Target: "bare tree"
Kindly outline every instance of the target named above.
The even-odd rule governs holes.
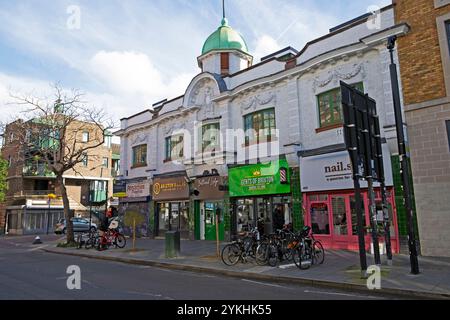
[[[56,186],[60,188],[64,209],[64,214],[66,221],[67,243],[74,242],[74,236],[72,220],[73,214],[69,206],[69,200],[63,176],[67,171],[73,171],[83,177],[77,169],[77,165],[83,162],[86,156],[94,158],[98,156],[94,150],[105,143],[105,137],[108,130],[114,128],[113,122],[103,110],[89,106],[82,100],[83,94],[76,90],[69,92],[63,90],[57,85],[53,85],[54,97],[48,98],[40,98],[30,95],[22,95],[10,94],[15,101],[15,104],[23,108],[22,112],[23,117],[8,125],[17,127],[12,131],[16,135],[13,139],[20,144],[19,157],[24,163],[31,161],[38,162],[55,175],[56,181]],[[83,134],[86,130],[90,134],[88,142],[83,141]]]

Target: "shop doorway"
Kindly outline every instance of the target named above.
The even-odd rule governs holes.
[[[159,202],[157,206],[158,227],[157,228],[159,237],[163,235],[168,231],[179,231],[182,238],[189,238],[189,202]]]
[[[305,201],[307,213],[305,217],[306,223],[311,226],[313,232],[323,243],[327,248],[357,250],[358,248],[357,221],[356,210],[356,203],[354,193],[350,192],[338,192],[327,194],[322,193],[305,195]],[[399,248],[399,242],[397,234],[397,220],[395,212],[395,207],[393,190],[389,190],[388,195],[389,211],[391,226],[391,232],[392,244],[394,252],[398,252]],[[364,228],[370,225],[367,191],[363,191],[361,195],[362,197],[362,209],[365,217]],[[381,195],[378,189],[375,193],[376,197],[377,211],[377,218],[382,224],[383,218],[383,213],[381,203]],[[370,249],[371,239],[370,234],[366,232],[366,247]],[[381,235],[378,240],[383,243],[384,239]]]
[[[211,241],[216,240],[216,213],[219,212],[219,240],[222,241],[224,240],[224,230],[223,215],[223,211],[221,207],[221,203],[217,202],[201,202],[201,208],[203,211],[203,223],[204,228],[203,232],[204,236],[203,236],[202,240],[207,240]]]
[[[278,229],[282,229],[285,225],[292,227],[291,197],[281,195],[279,196],[269,196],[246,198],[238,198],[234,200],[234,208],[235,233],[250,231],[257,226],[259,231],[262,235],[274,233]]]

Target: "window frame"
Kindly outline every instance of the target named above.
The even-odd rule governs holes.
[[[341,127],[343,124],[343,116],[340,92],[340,87],[337,87],[324,92],[320,93],[316,96],[318,117],[318,127],[315,131],[321,131],[325,129],[331,129]],[[328,100],[328,111],[331,117],[331,121],[322,123],[321,101],[324,96],[328,98],[323,100]],[[355,88],[364,93],[364,81],[360,81],[350,85]],[[335,120],[336,110],[339,114],[339,118]]]
[[[272,130],[276,130],[277,127],[276,122],[276,115],[275,108],[273,107],[255,111],[257,112],[250,113],[243,116],[244,125],[245,141],[245,145],[247,146],[255,144],[266,143],[274,141],[274,136],[272,136]],[[252,139],[248,134],[248,129],[253,129],[256,134]],[[259,125],[257,129],[255,127],[255,118],[259,115]],[[260,133],[261,129],[262,131],[268,130],[268,134],[261,137]],[[265,114],[270,113],[268,120],[265,118]],[[269,127],[266,129],[266,121],[270,122],[269,123]],[[273,126],[271,125],[273,121]]]
[[[447,134],[448,143],[449,149],[449,153],[450,151],[450,120],[446,120],[445,122]]]
[[[109,158],[107,157],[103,157],[102,160],[102,167],[105,168],[109,168]],[[105,163],[105,159],[106,161],[106,166]]]
[[[82,163],[83,167],[88,167],[89,161],[88,154],[86,153],[85,152],[83,156]]]
[[[221,75],[228,75],[230,71],[230,56],[229,52],[221,52],[220,55],[220,59]]]
[[[208,140],[209,144],[205,145],[206,140],[204,136],[206,131],[213,129],[210,127],[213,127],[217,134],[215,143],[214,148],[214,152],[219,152],[221,147],[220,142],[221,144],[220,137],[220,122],[210,122],[202,125],[200,129],[201,131],[201,142],[200,140],[201,146],[201,153],[204,153],[206,148],[207,148],[212,145],[211,144],[211,134],[209,137],[210,140]],[[206,129],[204,128],[209,127],[209,129],[204,130]]]
[[[83,131],[82,134],[82,142],[84,143],[88,143],[90,138],[90,136],[89,131]],[[85,139],[85,134],[87,135],[87,139]]]
[[[182,159],[184,156],[184,134],[175,134],[165,138],[165,162]],[[181,144],[182,144],[181,150],[181,154],[176,156],[175,158],[172,153],[174,149],[174,142],[176,142],[176,145]],[[177,141],[175,141],[175,138],[182,138]]]
[[[146,144],[142,144],[132,147],[132,164],[131,168],[135,168],[148,166],[147,165],[148,149],[148,145]],[[140,161],[136,161],[139,159],[140,157]],[[144,153],[143,150],[144,150],[146,152]],[[144,158],[144,154],[145,154],[145,157]]]

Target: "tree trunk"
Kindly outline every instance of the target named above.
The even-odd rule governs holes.
[[[63,177],[58,175],[57,180],[61,190],[62,200],[63,200],[64,214],[66,222],[66,233],[67,243],[71,243],[75,241],[73,227],[73,223],[72,221],[73,215],[70,209],[70,206],[66,188],[64,184],[64,180]]]

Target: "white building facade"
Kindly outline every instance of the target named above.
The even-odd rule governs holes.
[[[340,102],[339,81],[344,81],[355,86],[376,100],[382,134],[385,139],[384,153],[389,202],[391,206],[393,246],[395,251],[399,252],[402,226],[398,214],[401,210],[394,186],[398,176],[395,125],[389,70],[389,54],[386,48],[386,38],[408,32],[408,25],[394,25],[393,6],[388,6],[375,16],[364,16],[331,30],[329,34],[310,42],[299,52],[289,47],[265,58],[255,65],[242,37],[229,27],[225,18],[217,31],[208,38],[197,61],[202,72],[192,80],[182,97],[158,102],[150,109],[121,120],[121,130],[117,133],[121,138],[122,183],[127,184],[144,184],[150,186],[144,197],[128,197],[121,200],[121,212],[138,211],[145,215],[146,222],[142,227],[142,234],[162,237],[167,230],[179,230],[183,237],[201,240],[215,240],[215,222],[219,219],[219,238],[227,240],[236,233],[258,227],[261,232],[270,233],[286,224],[298,229],[307,223],[327,247],[352,249],[357,247],[354,203],[348,154],[345,150]],[[362,185],[366,210],[368,205],[367,192]],[[377,202],[381,194],[377,188]],[[366,225],[371,224],[368,215]]]

